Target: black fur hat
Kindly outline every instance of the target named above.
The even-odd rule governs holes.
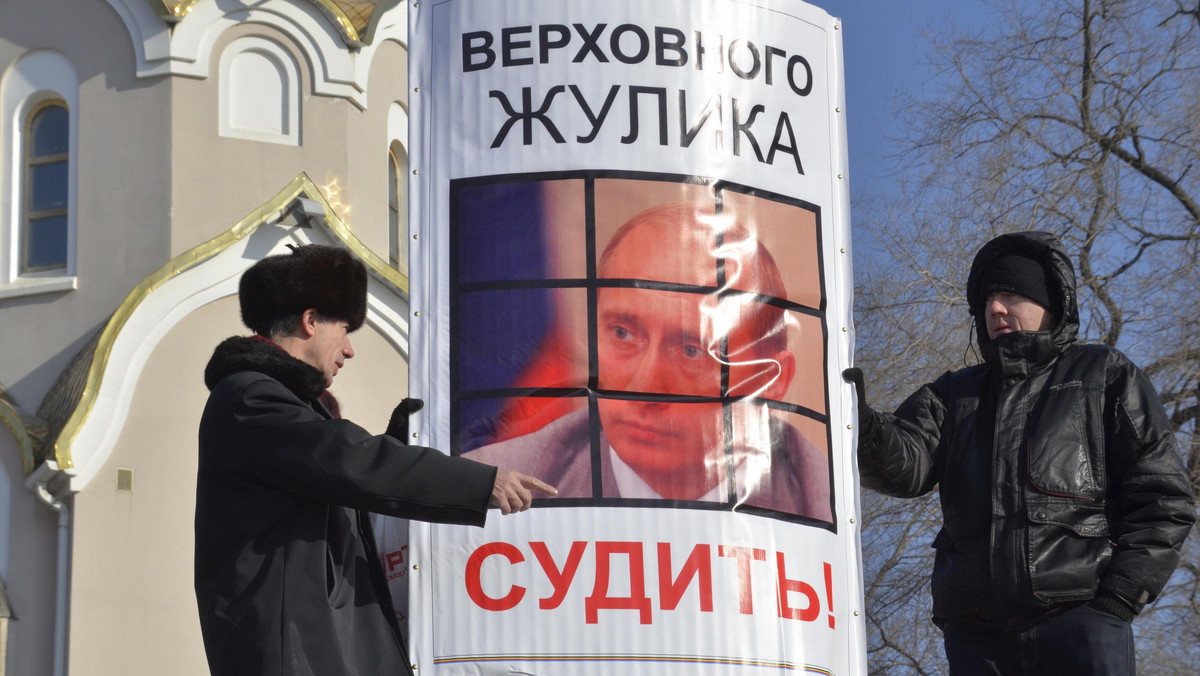
[[[367,273],[364,265],[343,248],[329,245],[306,245],[292,248],[291,253],[265,257],[244,272],[239,285],[239,298],[242,319],[245,325],[258,334],[267,336],[280,320],[298,315],[312,307],[323,317],[348,322],[350,331],[356,331],[365,321],[366,309]]]

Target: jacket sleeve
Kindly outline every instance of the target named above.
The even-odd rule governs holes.
[[[1120,362],[1110,367],[1106,387],[1106,462],[1109,473],[1109,500],[1113,501],[1115,518],[1111,528],[1115,547],[1113,557],[1100,582],[1100,590],[1118,596],[1138,612],[1161,592],[1179,561],[1181,548],[1195,521],[1192,487],[1169,421],[1152,385],[1140,370],[1122,356],[1114,355]]]
[[[202,457],[214,470],[245,474],[266,484],[306,498],[398,517],[436,522],[481,525],[485,521],[497,468],[474,461],[450,456],[434,449],[406,445],[387,435],[375,436],[350,421],[325,418],[275,380],[255,374],[226,378],[215,389],[201,426],[201,447],[212,451]]]
[[[874,421],[861,426],[858,450],[860,481],[863,486],[891,496],[909,498],[927,494],[936,484],[936,459],[942,436],[942,427],[946,411],[944,403],[933,385],[925,385],[911,395],[892,415],[871,411]]]

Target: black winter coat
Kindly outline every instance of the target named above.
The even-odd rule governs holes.
[[[272,345],[252,338],[230,338],[217,347],[204,375],[211,392],[200,423],[196,515],[195,585],[204,642],[211,671],[214,675],[311,676],[412,674],[376,551],[366,511],[436,522],[483,525],[497,469],[431,449],[408,446],[388,436],[374,436],[349,421],[335,419],[317,399],[323,390],[323,374]]]
[[[862,485],[899,497],[916,497],[939,487],[944,524],[934,541],[936,556],[932,582],[934,620],[941,624],[961,618],[1007,629],[1025,628],[1103,591],[1138,612],[1161,591],[1179,560],[1180,548],[1194,521],[1191,487],[1170,424],[1151,384],[1134,364],[1112,347],[1077,343],[1078,320],[1073,269],[1063,247],[1054,237],[1038,233],[1020,233],[1000,238],[978,254],[967,285],[971,308],[983,307],[979,275],[995,257],[1018,250],[1039,257],[1055,274],[1065,309],[1052,331],[1009,333],[990,341],[982,317],[977,318],[977,337],[985,358],[984,364],[948,373],[914,393],[893,415],[874,414],[879,424],[866,425],[858,446]]]

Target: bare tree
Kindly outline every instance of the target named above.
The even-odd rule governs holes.
[[[1050,230],[1062,236],[1077,263],[1082,338],[1116,346],[1142,365],[1159,390],[1196,483],[1200,475],[1200,318],[1200,176],[1200,78],[1200,3],[1195,0],[1066,0],[1054,3],[1007,0],[983,32],[952,31],[931,35],[940,71],[927,88],[903,103],[907,148],[899,177],[904,199],[856,207],[860,237],[857,292],[859,361],[867,369],[870,399],[885,409],[945,370],[977,361],[969,346],[972,335],[964,299],[966,273],[975,250],[996,233],[1028,229]],[[911,636],[912,613],[928,606],[923,586],[902,600],[897,590],[911,588],[913,568],[928,576],[932,558],[926,547],[935,530],[928,502],[905,503],[901,513],[891,501],[872,499],[864,537],[872,652],[874,673],[923,673],[944,668],[903,657],[928,655],[929,635]],[[1138,621],[1140,673],[1179,673],[1178,666],[1196,664],[1200,643],[1200,552],[1193,538],[1170,588]]]

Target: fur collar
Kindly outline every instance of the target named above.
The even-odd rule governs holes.
[[[315,401],[324,390],[324,376],[321,371],[306,363],[293,357],[277,346],[252,337],[230,337],[218,345],[205,370],[204,379],[206,385],[211,391],[224,377],[237,372],[252,371],[264,374],[278,381],[304,401]]]

